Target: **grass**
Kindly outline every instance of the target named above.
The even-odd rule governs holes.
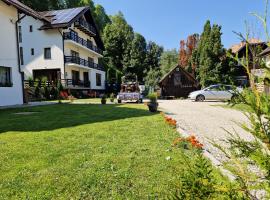
[[[58,104],[54,105],[28,108],[0,110],[0,199],[153,199],[158,196],[163,198],[176,188],[183,173],[189,170],[193,163],[192,156],[188,156],[186,152],[171,148],[172,141],[179,135],[175,130],[166,125],[160,114],[150,114],[143,105],[90,105]],[[29,115],[18,115],[17,112],[34,112]],[[217,178],[222,179],[217,172]]]
[[[239,104],[233,105],[226,104],[222,105],[216,105],[214,106],[218,106],[229,109],[233,109],[244,112],[249,112],[250,110],[250,109],[247,105],[243,104]]]

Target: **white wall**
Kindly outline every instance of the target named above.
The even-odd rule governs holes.
[[[32,71],[34,69],[61,69],[61,78],[64,79],[64,71],[63,42],[62,37],[58,29],[46,30],[37,30],[43,25],[43,21],[37,20],[30,16],[26,16],[21,22],[20,25],[22,28],[22,43],[20,43],[20,46],[23,47],[24,61],[24,65],[22,65],[22,69],[25,74],[25,79],[33,76]],[[52,58],[48,60],[44,58],[44,48],[51,48],[51,54]],[[29,32],[29,28],[31,24],[33,27],[33,32]],[[31,55],[31,48],[34,48],[34,56]]]
[[[98,64],[98,58],[101,57],[87,49],[81,47],[71,42],[67,41],[65,41],[65,54],[66,56],[70,56],[71,54],[71,50],[75,51],[79,53],[80,58],[87,60],[88,60],[88,57],[90,57],[94,59],[94,62]],[[104,71],[102,71],[90,68],[88,71],[89,71],[89,79],[91,83],[91,89],[100,90],[104,90],[105,88],[105,81],[106,75]],[[83,80],[83,72],[88,70],[78,67],[73,66],[75,67],[66,66],[67,77],[68,79],[72,77],[71,72],[71,70],[75,70],[80,71],[80,80]],[[78,36],[86,40],[89,39],[93,42],[94,45],[96,45],[94,38],[89,36],[78,29],[73,27],[72,29],[78,33]],[[101,86],[97,86],[96,83],[96,73],[102,74],[101,75]]]
[[[15,22],[17,19],[17,9],[11,6],[6,5],[3,1],[0,1],[0,23],[1,27],[0,36],[0,66],[11,67],[11,71],[12,73],[11,78],[13,85],[12,87],[0,87],[0,106],[5,106],[10,105],[21,104],[23,103],[23,99],[22,82],[21,75],[19,72],[17,50],[17,44],[16,33]]]
[[[94,69],[91,69],[90,72],[89,76],[90,74],[91,88],[91,89],[100,90],[104,90],[105,88],[106,73],[103,71],[98,70]],[[97,86],[96,83],[96,73],[102,74],[101,75],[101,86]]]

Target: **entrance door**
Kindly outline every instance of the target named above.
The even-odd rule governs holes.
[[[89,74],[88,72],[84,72],[83,74],[84,80],[84,86],[86,87],[90,87]]]

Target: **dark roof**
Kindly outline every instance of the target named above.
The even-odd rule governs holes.
[[[18,9],[20,11],[35,18],[46,21],[47,22],[49,22],[48,19],[47,19],[41,15],[40,14],[29,7],[17,0],[1,0],[4,2],[9,5],[11,5]]]
[[[269,55],[270,53],[270,47],[267,48],[258,55],[261,57],[267,55]]]
[[[50,28],[59,28],[68,26],[69,24],[73,22],[74,19],[82,14],[83,14],[91,8],[88,7],[80,7],[76,8],[73,8],[60,10],[56,10],[40,12],[38,13],[41,15],[49,20],[50,20],[50,24],[42,27],[43,29]]]
[[[67,28],[84,14],[86,13],[88,16],[97,33],[94,37],[96,41],[98,46],[103,50],[104,50],[104,45],[101,39],[101,37],[98,30],[93,17],[91,13],[90,7],[77,7],[79,8],[74,8],[59,10],[55,10],[49,11],[39,12],[39,14],[48,19],[51,22],[42,26],[40,29],[44,29],[61,28]]]
[[[176,66],[169,71],[168,73],[163,76],[159,82],[160,83],[162,83],[171,73],[172,75],[173,70],[174,71],[178,66],[181,71],[195,82],[197,83],[197,81],[191,74],[181,67],[181,66],[178,65]]]

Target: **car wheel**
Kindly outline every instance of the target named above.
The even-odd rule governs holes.
[[[205,99],[206,98],[202,95],[198,95],[196,98],[196,101],[201,102],[203,102]]]
[[[122,103],[122,101],[120,100],[118,100],[118,103]]]

